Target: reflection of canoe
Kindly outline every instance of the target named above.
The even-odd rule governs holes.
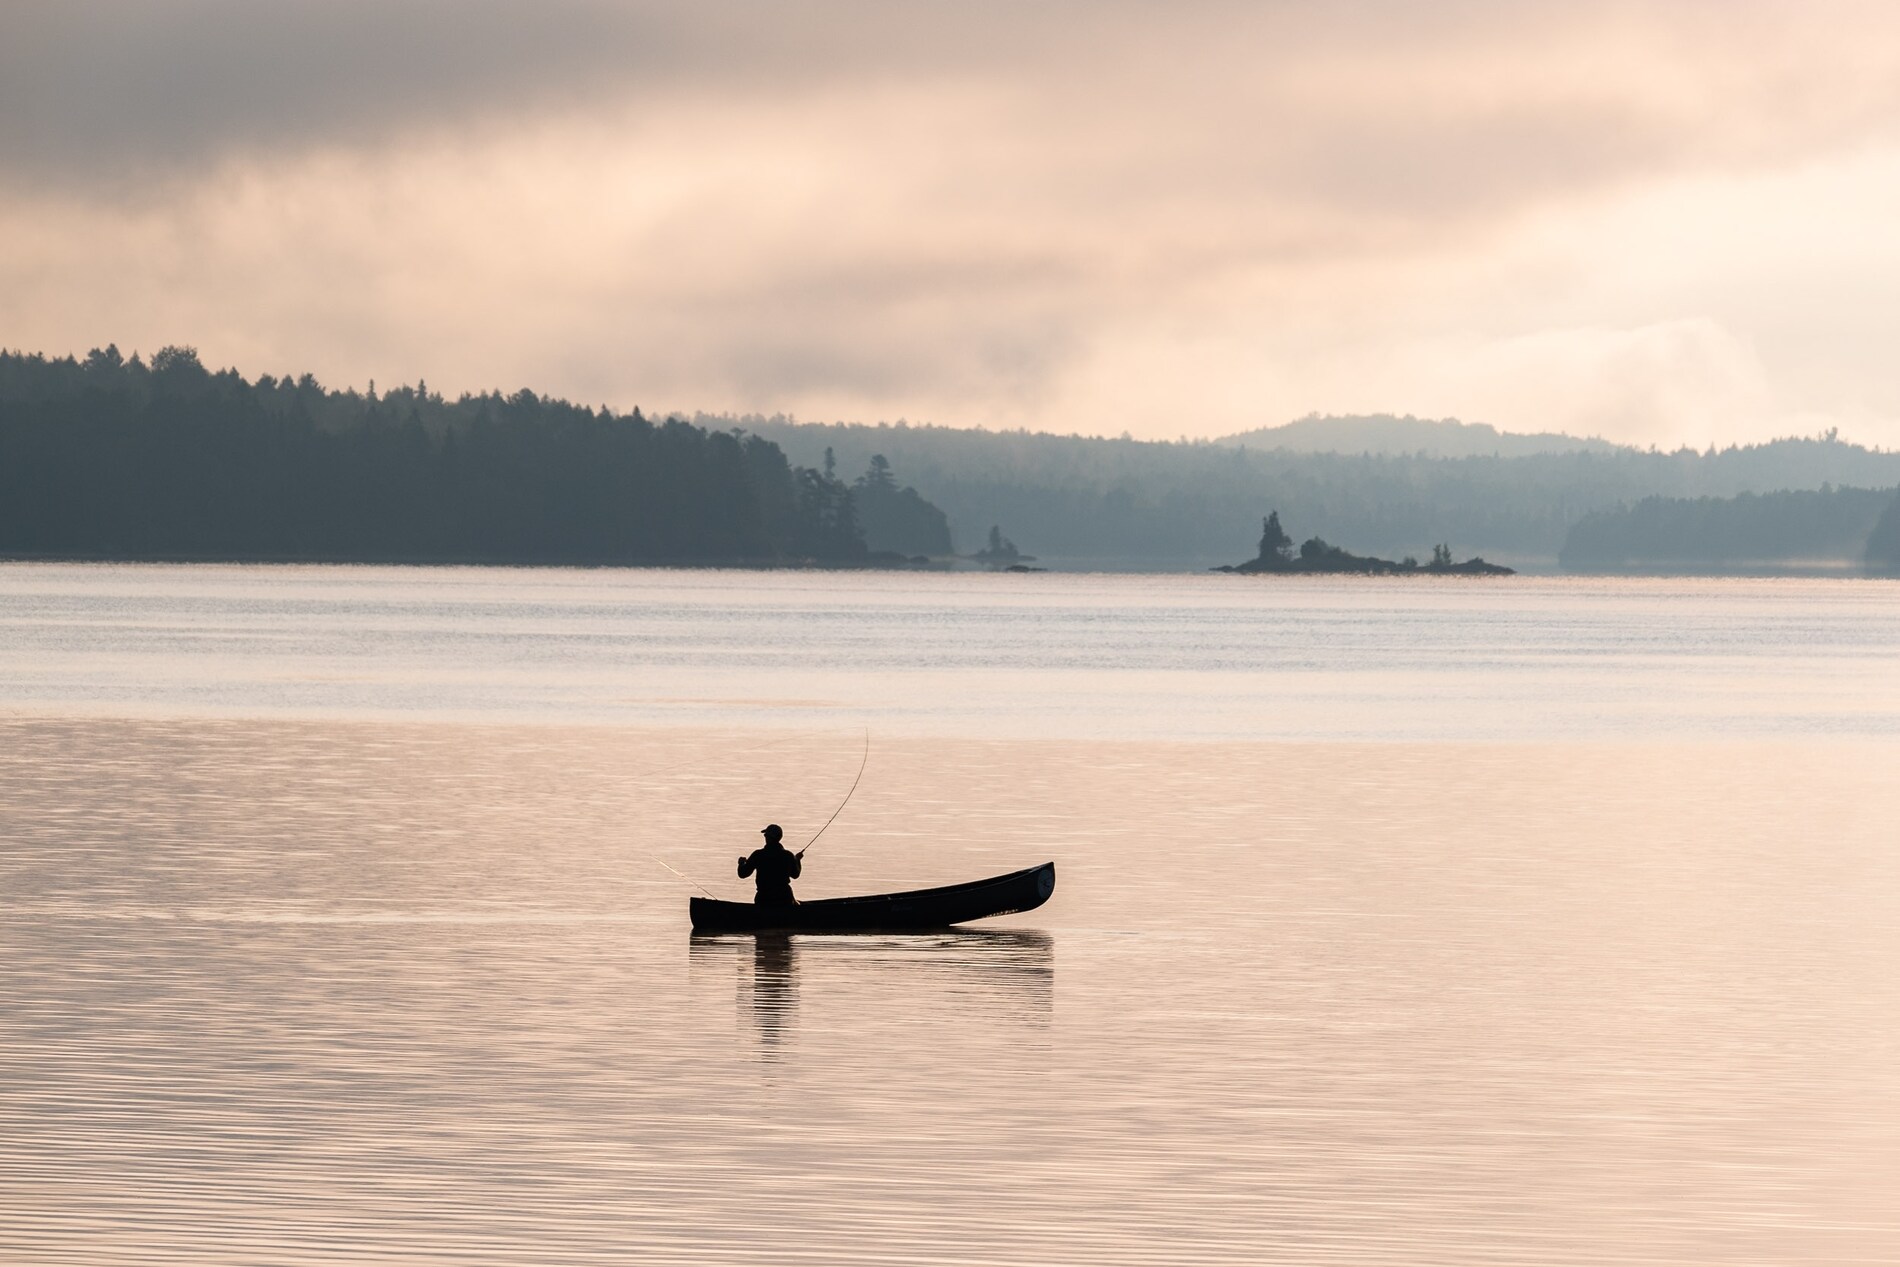
[[[690,899],[691,921],[696,932],[746,932],[768,930],[829,931],[897,931],[939,929],[973,920],[1031,910],[1043,904],[1054,891],[1055,868],[1053,862],[1014,873],[968,883],[900,893],[818,900],[781,908],[695,897]]]

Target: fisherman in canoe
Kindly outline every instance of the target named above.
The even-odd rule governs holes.
[[[755,904],[762,906],[786,906],[797,905],[790,881],[800,876],[802,869],[802,853],[789,852],[782,843],[783,830],[775,823],[762,829],[766,844],[751,854],[738,860],[738,878],[743,879],[756,875]]]

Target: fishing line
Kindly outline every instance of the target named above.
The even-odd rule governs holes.
[[[644,851],[640,851],[649,859],[657,863],[682,880],[714,900],[721,900],[709,890],[654,854]]]
[[[860,768],[845,798],[827,821],[797,854],[801,859],[804,854],[830,826],[842,812],[856,791],[868,764],[869,746],[869,732],[866,726],[864,740],[864,750]]]

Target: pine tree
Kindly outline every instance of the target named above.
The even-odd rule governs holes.
[[[1285,562],[1290,560],[1292,541],[1281,525],[1276,508],[1263,522],[1263,531],[1259,551],[1259,559],[1263,562],[1279,561]]]

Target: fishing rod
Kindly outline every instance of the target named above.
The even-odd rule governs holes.
[[[869,734],[868,726],[865,730],[863,755],[860,768],[846,796],[828,820],[798,852],[796,856],[802,859],[806,851],[809,850],[843,811],[857,789],[868,764],[869,746]]]

